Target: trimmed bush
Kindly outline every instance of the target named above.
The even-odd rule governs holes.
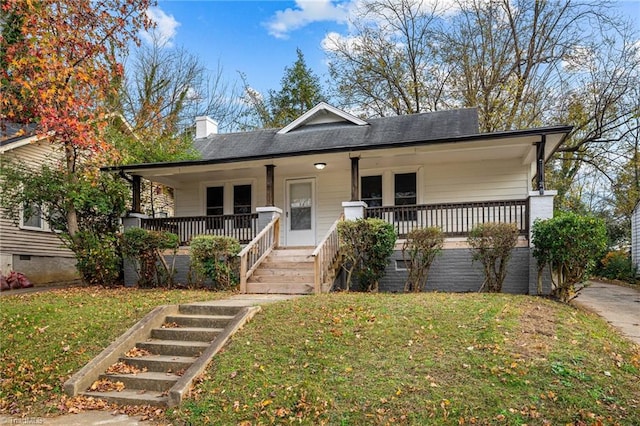
[[[603,277],[608,279],[625,281],[631,283],[635,283],[637,271],[632,261],[630,252],[620,250],[608,252],[602,260],[601,258],[598,274]]]
[[[542,275],[545,265],[550,269],[552,285],[551,295],[563,302],[568,302],[574,298],[579,291],[575,286],[586,281],[594,269],[596,263],[606,248],[607,240],[606,226],[602,220],[591,216],[581,216],[574,213],[562,213],[553,218],[545,220],[536,220],[533,227],[533,241],[534,246],[533,255],[538,261],[538,292],[542,293]]]
[[[428,272],[436,256],[441,252],[444,241],[444,235],[440,228],[432,227],[413,229],[408,234],[402,249],[403,259],[408,270],[408,277],[405,286],[405,292],[420,292],[424,290],[428,277]]]
[[[341,254],[343,258],[343,267],[347,273],[346,282],[346,290],[349,292],[353,279],[358,283],[358,291],[378,291],[379,281],[384,275],[387,264],[394,248],[397,237],[392,224],[380,219],[369,218],[352,221],[343,221],[338,224],[338,231],[341,242]]]
[[[111,234],[105,234],[99,235],[89,231],[80,231],[74,235],[72,239],[68,237],[68,243],[75,256],[77,262],[76,267],[84,282],[91,285],[112,286],[120,284],[121,260],[117,238]]]
[[[508,262],[511,256],[512,251],[517,242],[518,236],[518,229],[515,224],[505,223],[487,223],[476,226],[470,233],[467,241],[472,248],[472,260],[482,262],[485,279],[479,291],[485,290],[491,293],[498,293],[502,291],[502,286],[506,276]]]
[[[201,276],[209,278],[213,283],[214,289],[219,290],[228,289],[238,284],[239,280],[239,262],[237,255],[241,250],[240,243],[236,239],[224,236],[202,235],[192,238],[190,245],[190,251],[191,267]]]
[[[160,251],[167,250],[173,250],[174,258],[179,244],[179,237],[175,234],[167,232],[155,231],[150,231],[140,228],[129,228],[121,235],[121,245],[123,257],[131,260],[135,263],[139,279],[138,286],[143,288],[160,287],[170,287],[173,283],[174,266],[169,267]]]

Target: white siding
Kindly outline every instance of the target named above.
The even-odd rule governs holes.
[[[631,223],[631,251],[633,264],[634,264],[638,271],[640,271],[640,203],[638,203],[635,208],[632,214]]]
[[[390,166],[367,168],[361,164],[360,176],[383,175],[383,196],[385,205],[393,205],[394,201],[393,187],[394,174],[416,172],[418,181],[418,204],[503,200],[527,198],[530,185],[529,165],[523,165],[521,159],[438,164],[405,163],[394,167]],[[285,211],[285,187],[287,179],[298,179],[315,178],[316,186],[316,240],[320,241],[343,210],[342,202],[350,200],[351,178],[349,162],[330,161],[328,167],[321,171],[313,171],[306,173],[289,173],[286,166],[277,166],[274,184],[274,197],[276,206]],[[243,171],[233,174],[226,171],[223,179],[216,180],[216,173],[211,173],[211,179],[206,182],[183,185],[175,190],[176,208],[176,216],[196,216],[204,214],[205,186],[230,184],[243,178]],[[262,168],[250,174],[253,180],[255,207],[264,206],[266,172]],[[285,226],[281,226],[281,241],[284,241]]]
[[[205,213],[202,208],[203,204],[201,197],[199,184],[194,184],[186,187],[176,188],[174,192],[175,200],[175,216],[180,217],[205,215]]]
[[[486,161],[451,164],[429,165],[425,168],[424,197],[425,203],[462,202],[497,200],[523,199],[527,197],[530,186],[528,168],[521,165],[520,160],[510,160],[508,161]]]

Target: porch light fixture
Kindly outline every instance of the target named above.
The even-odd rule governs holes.
[[[314,167],[319,170],[323,170],[326,166],[326,163],[320,162],[314,164]]]

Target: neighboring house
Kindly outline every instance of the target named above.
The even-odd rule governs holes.
[[[75,266],[76,262],[73,252],[66,248],[47,222],[38,213],[27,217],[27,213],[22,211],[17,224],[0,214],[0,270],[5,275],[12,270],[23,273],[33,284],[38,285],[75,281],[79,279]],[[44,138],[35,134],[34,129],[30,127],[26,128],[8,123],[6,129],[0,135],[0,156],[3,162],[9,160],[17,160],[24,164],[32,166],[47,163],[54,164],[60,157],[60,153]]]
[[[477,109],[465,109],[363,120],[322,102],[282,129],[269,129],[243,133],[217,134],[217,124],[206,116],[197,119],[195,146],[202,155],[202,160],[106,167],[102,170],[124,173],[134,178],[134,200],[139,197],[139,183],[142,178],[162,183],[174,189],[176,218],[129,220],[130,224],[176,232],[185,244],[196,234],[222,234],[234,236],[246,245],[273,219],[269,232],[275,241],[243,253],[241,292],[299,292],[292,285],[253,287],[249,275],[256,275],[262,261],[272,248],[311,247],[308,258],[316,259],[314,286],[301,292],[326,290],[337,247],[334,225],[340,218],[377,217],[392,222],[399,236],[397,250],[389,264],[381,290],[402,291],[406,273],[399,248],[407,232],[414,227],[440,226],[447,236],[445,249],[432,268],[427,289],[477,291],[483,280],[480,264],[472,264],[466,240],[467,232],[479,223],[496,221],[516,223],[522,235],[510,266],[505,291],[520,293],[535,293],[535,262],[530,254],[529,233],[534,219],[553,216],[553,191],[544,190],[544,164],[562,143],[572,127],[560,126],[479,134]],[[264,270],[259,276],[266,282]]]
[[[631,252],[632,262],[635,267],[637,272],[640,273],[640,201],[635,207],[632,213],[631,220]]]

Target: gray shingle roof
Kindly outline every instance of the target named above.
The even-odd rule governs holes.
[[[241,133],[219,134],[195,141],[195,147],[202,155],[202,160],[224,160],[270,156],[287,156],[306,153],[341,150],[354,150],[399,145],[409,142],[443,140],[479,134],[477,109],[470,108],[429,113],[369,119],[367,125],[358,126],[347,122],[341,122],[303,126],[284,134],[278,134],[278,129],[268,129]]]

